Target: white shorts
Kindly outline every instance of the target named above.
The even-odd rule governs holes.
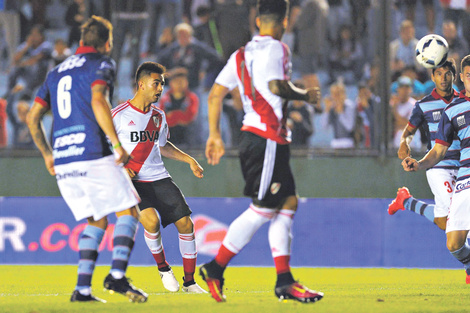
[[[456,184],[454,193],[447,220],[446,233],[454,231],[466,230],[470,230],[470,178],[459,181]]]
[[[458,171],[458,169],[448,169],[434,168],[426,171],[427,180],[432,192],[434,195],[435,204],[434,213],[434,217],[437,218],[444,217],[448,216],[449,209],[453,193]]]
[[[81,161],[55,166],[57,183],[62,196],[71,210],[76,220],[78,221],[85,218],[92,217],[96,220],[103,218],[111,213],[118,212],[131,208],[139,203],[140,199],[126,171],[121,167],[115,164],[115,157],[113,155],[90,161]]]

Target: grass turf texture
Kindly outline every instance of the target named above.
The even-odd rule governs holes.
[[[129,267],[128,274],[134,284],[149,294],[149,302],[141,304],[129,303],[124,296],[116,294],[112,295],[103,291],[102,283],[110,267],[97,266],[93,280],[93,294],[108,301],[108,303],[73,303],[69,302],[76,280],[76,266],[0,266],[0,312],[78,312],[82,313],[101,312],[162,312],[166,313],[173,312],[240,312],[244,313],[255,312],[263,313],[274,312],[470,312],[470,286],[465,285],[465,274],[463,270],[396,269],[354,268],[293,268],[293,275],[308,287],[325,293],[325,297],[317,303],[303,304],[292,300],[281,302],[274,297],[275,272],[273,268],[259,268],[229,267],[225,273],[226,285],[223,290],[227,297],[227,303],[216,303],[209,295],[187,294],[180,291],[176,293],[167,292],[162,285],[156,267]],[[174,266],[173,269],[177,278],[183,276],[182,268]],[[203,288],[207,287],[198,274],[195,279]]]

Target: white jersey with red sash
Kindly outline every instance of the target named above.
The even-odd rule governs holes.
[[[264,138],[272,140],[280,144],[290,144],[290,131],[286,125],[286,119],[287,101],[269,91],[268,83],[273,80],[286,80],[290,78],[291,69],[290,52],[288,47],[283,43],[268,36],[255,36],[248,44],[233,53],[225,66],[216,79],[216,83],[226,87],[231,90],[238,86],[240,91],[245,113],[243,121],[242,131],[248,131]]]
[[[165,115],[163,111],[154,105],[151,106],[150,110],[146,113],[135,107],[128,101],[112,109],[113,120],[119,138],[124,148],[132,157],[128,164],[124,167],[132,169],[138,174],[132,180],[149,182],[163,179],[170,176],[163,163],[160,152],[160,147],[166,144],[169,137],[169,133]]]

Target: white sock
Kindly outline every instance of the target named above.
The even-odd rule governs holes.
[[[193,232],[189,234],[183,234],[179,233],[179,246],[180,252],[182,257],[188,259],[193,259],[197,257],[197,253],[195,237],[194,232]]]
[[[223,241],[223,245],[229,250],[234,253],[239,253],[242,249],[251,239],[256,232],[260,227],[274,216],[275,210],[266,208],[259,208],[250,203],[250,207],[236,219],[231,224]]]
[[[163,251],[162,238],[159,230],[155,233],[151,233],[146,230],[144,230],[144,235],[145,241],[148,247],[152,254],[157,254],[162,252]]]
[[[291,255],[291,247],[292,235],[291,231],[293,222],[294,212],[290,210],[280,210],[271,220],[269,229],[268,234],[269,241],[273,257],[287,255]]]

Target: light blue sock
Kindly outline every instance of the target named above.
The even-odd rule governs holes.
[[[98,255],[98,248],[102,240],[105,233],[105,230],[91,225],[87,225],[80,237],[79,242],[79,256],[80,258],[78,266],[78,277],[77,284],[75,289],[80,291],[81,289],[85,293],[89,293],[90,291],[92,275],[94,270],[95,265]]]
[[[470,274],[469,272],[470,262],[470,245],[466,242],[461,248],[451,253],[454,257],[462,263],[463,263],[464,267],[467,272],[467,274]]]
[[[430,221],[434,223],[434,205],[425,203],[425,202],[418,200],[412,197],[409,198],[404,200],[403,204],[405,208],[406,209],[411,211],[417,214],[421,215],[425,217]]]
[[[130,215],[125,215],[118,218],[115,226],[113,240],[112,266],[110,272],[114,278],[119,279],[123,277],[126,271],[130,254],[132,250],[134,243],[134,239],[137,228],[138,220]]]

